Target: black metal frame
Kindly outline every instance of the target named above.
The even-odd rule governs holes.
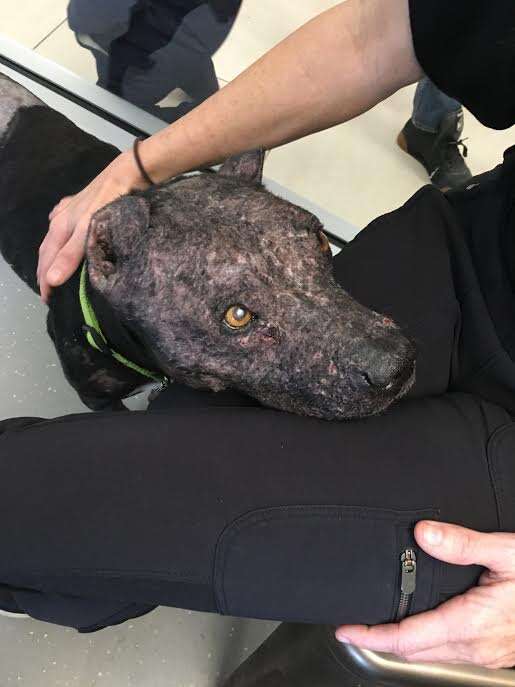
[[[46,88],[71,101],[103,119],[133,135],[140,137],[149,137],[148,133],[129,123],[119,117],[79,96],[67,89],[53,82],[30,69],[19,64],[2,54],[0,54],[0,63],[9,68],[38,83]]]

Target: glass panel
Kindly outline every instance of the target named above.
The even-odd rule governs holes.
[[[158,118],[165,125],[175,121],[234,78],[273,46],[307,21],[337,4],[339,0],[304,0],[301,4],[288,0],[264,0],[258,3],[247,0],[43,0],[36,4],[26,0],[20,2],[2,9],[2,31],[5,35],[73,73],[89,84],[96,84]],[[326,157],[327,148],[334,148],[333,141],[321,136],[288,146],[267,159],[265,175],[309,201],[347,219],[342,209],[341,188],[336,193],[334,181],[329,189],[309,163],[313,157]],[[330,177],[341,172],[342,160],[339,155],[324,162]],[[350,238],[355,230],[349,225],[340,235]]]

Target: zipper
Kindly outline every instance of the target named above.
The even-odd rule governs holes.
[[[416,554],[414,550],[410,548],[404,550],[400,557],[401,567],[401,586],[399,602],[396,617],[397,621],[401,620],[407,616],[411,603],[412,597],[416,588],[416,579],[417,565]]]

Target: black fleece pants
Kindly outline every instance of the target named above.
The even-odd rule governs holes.
[[[0,581],[24,610],[37,618],[89,631],[122,621],[162,605],[259,618],[322,623],[378,623],[395,619],[400,593],[400,557],[405,548],[414,548],[418,557],[417,581],[409,612],[426,610],[475,584],[481,570],[474,566],[456,567],[432,559],[415,547],[413,524],[423,518],[447,520],[485,531],[515,530],[515,369],[490,311],[474,247],[487,230],[495,244],[512,219],[505,166],[481,178],[473,190],[447,198],[429,186],[419,192],[403,208],[375,221],[335,259],[335,270],[342,285],[364,303],[395,318],[418,345],[417,383],[409,395],[382,415],[358,421],[328,423],[259,407],[235,394],[210,394],[173,386],[156,400],[149,412],[84,414],[52,420],[11,420],[3,423],[0,447]],[[497,253],[484,256],[490,266],[504,272]]]

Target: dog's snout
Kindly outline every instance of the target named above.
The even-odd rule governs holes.
[[[396,368],[392,371],[391,367],[383,366],[376,366],[367,370],[362,373],[363,377],[369,386],[379,389],[383,389],[387,391],[393,386],[400,370]]]
[[[414,362],[415,352],[414,347],[407,343],[395,354],[382,348],[375,348],[368,351],[367,360],[367,365],[362,374],[367,383],[372,387],[388,391],[388,390],[404,381],[412,374]]]
[[[395,366],[392,365],[388,362],[385,364],[380,361],[378,361],[362,373],[365,380],[371,387],[387,390],[392,387],[400,371],[399,369],[399,365]]]

